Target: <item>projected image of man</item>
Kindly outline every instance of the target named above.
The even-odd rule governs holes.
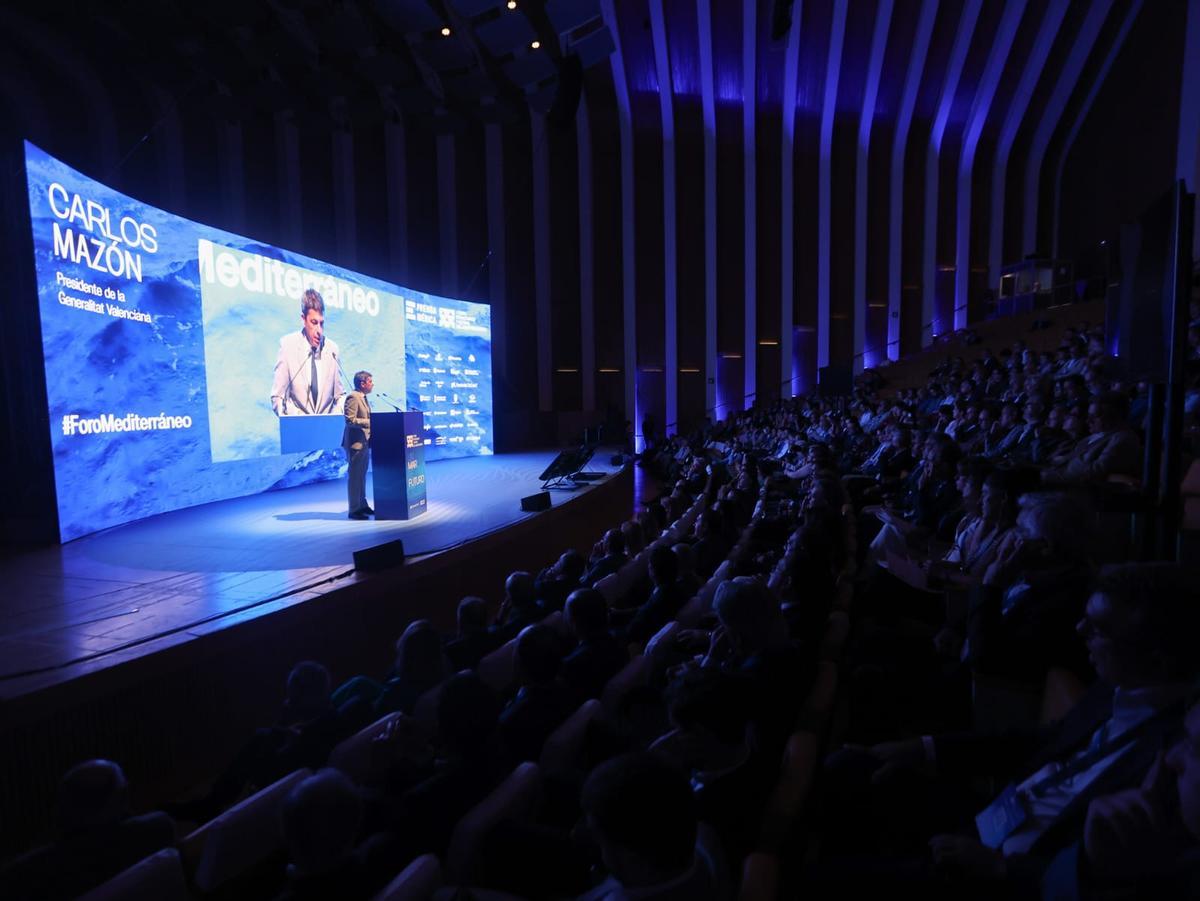
[[[303,414],[327,414],[340,412],[345,391],[341,378],[338,361],[339,352],[337,344],[324,335],[325,305],[321,294],[312,289],[307,289],[301,299],[302,330],[282,336],[276,363],[271,399],[273,411],[279,416]]]

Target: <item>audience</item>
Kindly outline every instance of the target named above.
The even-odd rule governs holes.
[[[605,685],[628,662],[628,652],[608,629],[608,607],[603,595],[594,589],[577,589],[566,599],[565,620],[568,631],[577,643],[562,661],[561,675],[564,681],[573,691],[580,702],[599,697]]]
[[[327,769],[309,777],[291,790],[283,806],[282,815],[283,838],[291,859],[287,868],[287,886],[275,901],[300,901],[304,899],[370,899],[387,881],[394,868],[395,840],[390,836],[377,836],[359,845],[358,840],[364,817],[364,804],[359,791],[349,779],[337,770]]]
[[[582,803],[587,823],[609,877],[593,890],[581,896],[581,901],[632,901],[636,899],[694,899],[698,901],[715,901],[726,896],[721,875],[722,863],[715,863],[708,849],[698,848],[699,837],[694,801],[686,777],[651,753],[621,756],[595,767],[583,788]]]
[[[53,842],[16,859],[0,871],[4,897],[18,901],[25,899],[73,899],[151,854],[176,843],[175,823],[165,813],[157,812],[136,816],[130,814],[126,778],[120,766],[108,760],[90,760],[72,767],[63,777],[59,785],[57,834]]]
[[[527,571],[518,571],[510,574],[505,583],[505,595],[496,620],[496,628],[500,644],[515,637],[524,627],[541,621],[547,612],[536,596],[534,577]]]
[[[547,625],[537,624],[525,627],[518,637],[515,652],[519,690],[500,716],[500,728],[504,743],[514,763],[537,759],[545,739],[577,706],[572,691],[559,676],[562,664],[560,639]]]
[[[452,668],[456,671],[475,668],[481,658],[497,647],[499,642],[499,634],[488,629],[487,604],[482,597],[468,596],[461,600],[457,609],[457,634],[444,644],[444,653]]]
[[[1115,482],[1137,484],[1147,390],[1127,390],[1097,328],[1070,328],[1053,354],[1026,345],[946,355],[923,384],[883,394],[884,374],[864,372],[849,398],[802,397],[760,404],[690,434],[654,435],[640,461],[664,488],[629,520],[607,529],[588,557],[570,548],[538,573],[512,571],[492,627],[483,597],[460,600],[455,635],[443,637],[424,619],[406,626],[384,678],[354,677],[331,694],[329,671],[312,661],[294,667],[279,722],[256,732],[203,799],[172,807],[183,819],[205,820],[244,795],[304,766],[320,771],[294,788],[283,807],[283,832],[291,862],[278,898],[369,897],[419,853],[446,854],[455,825],[523,761],[539,761],[547,739],[587,700],[605,696],[599,719],[556,749],[575,758],[540,776],[543,802],[530,818],[505,821],[482,840],[484,888],[518,888],[531,896],[609,899],[727,898],[734,894],[741,860],[757,849],[789,736],[808,727],[816,662],[844,609],[854,612],[855,629],[846,649],[843,731],[870,743],[834,752],[818,774],[809,827],[818,839],[798,891],[818,897],[910,888],[933,897],[1107,897],[1111,888],[1183,898],[1200,888],[1200,716],[1195,702],[1200,598],[1192,572],[1168,563],[1111,563],[1120,543],[1101,539],[1100,519]],[[124,779],[115,764],[94,760],[67,773],[59,839],[7,866],[4,890],[16,897],[69,897],[175,840],[166,815],[127,816]],[[972,731],[981,684],[1037,697],[1050,677],[1069,673],[1086,691],[1063,720],[1040,726],[1028,719],[1002,734]],[[359,785],[323,766],[335,745],[387,711],[399,713],[371,747],[377,775]],[[471,670],[500,643],[514,639],[515,694],[506,704]],[[438,688],[436,727],[415,728],[416,699]],[[664,625],[686,619],[636,667],[624,666]],[[615,695],[604,690],[621,671],[641,676]],[[542,620],[561,609],[567,640]],[[980,337],[966,332],[949,339],[972,347]]]

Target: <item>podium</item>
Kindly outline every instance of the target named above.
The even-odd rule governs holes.
[[[427,508],[423,416],[422,412],[381,412],[373,411],[371,415],[371,451],[373,478],[373,500],[376,520],[407,520],[423,514]]]
[[[345,421],[344,415],[339,414],[330,414],[289,415],[279,417],[280,437],[280,450],[281,454],[306,453],[316,450],[341,448]]]
[[[424,513],[427,508],[423,430],[423,414],[419,412],[385,412],[376,410],[371,413],[371,464],[373,475],[375,519],[380,520],[407,520]],[[279,418],[281,453],[302,453],[340,447],[346,419],[340,414],[296,415]]]

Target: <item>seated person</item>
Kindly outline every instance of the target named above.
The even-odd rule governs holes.
[[[722,863],[700,841],[695,806],[687,779],[670,764],[647,752],[619,756],[594,768],[584,785],[582,800],[587,826],[598,847],[608,878],[596,888],[579,896],[581,901],[615,901],[685,899],[689,901],[717,901],[726,897],[727,887],[721,884]]]
[[[128,808],[128,787],[122,768],[109,760],[90,760],[72,767],[60,780],[56,838],[52,843],[25,854],[0,869],[0,884],[5,898],[21,901],[25,899],[67,899],[74,898],[101,884],[151,854],[175,844],[175,825],[170,817],[160,811],[132,817]]]
[[[725,559],[733,544],[725,538],[724,518],[718,510],[710,508],[702,511],[695,522],[694,529],[695,541],[692,545],[696,563],[695,571],[700,578],[706,580],[712,576],[715,571]]]
[[[360,699],[352,696],[337,708],[332,699],[329,672],[321,663],[306,660],[294,666],[288,677],[284,704],[280,717],[273,726],[258,729],[250,740],[241,750],[204,798],[172,805],[169,809],[177,819],[200,823],[206,821],[247,794],[265,787],[297,769],[322,767],[337,744],[371,721],[369,705],[364,712]]]
[[[368,705],[371,720],[395,711],[411,714],[418,698],[425,692],[439,685],[449,673],[448,664],[444,656],[441,638],[428,620],[415,620],[407,626],[395,646],[395,659],[382,683],[367,676],[355,676],[343,683],[332,694],[332,704],[342,710],[359,710],[358,705]]]
[[[894,886],[902,878],[930,888],[948,880],[957,898],[980,891],[1028,896],[1054,855],[1082,836],[1087,810],[1094,799],[1138,785],[1181,725],[1185,700],[1191,696],[1200,667],[1194,644],[1200,632],[1200,582],[1188,568],[1168,563],[1129,563],[1106,568],[1077,626],[1099,680],[1061,721],[1035,730],[990,734],[946,735],[883,743],[868,749],[848,749],[827,760],[824,780],[828,793],[824,846],[834,853],[889,852],[893,864],[829,869],[842,890],[866,890],[873,879]],[[998,796],[974,798],[971,786],[985,776],[1011,782]],[[907,864],[896,865],[896,854],[907,855]]]
[[[671,730],[655,741],[650,750],[672,760],[689,774],[700,820],[714,827],[728,860],[740,860],[753,849],[761,822],[764,805],[777,777],[778,759],[765,757],[753,744],[749,731],[748,713],[738,676],[709,667],[685,672],[666,687],[666,699]]]
[[[482,597],[468,596],[461,600],[457,609],[457,635],[445,643],[443,650],[453,670],[458,671],[475,668],[483,657],[498,646],[498,635],[488,630],[487,617],[487,603]]]
[[[562,610],[568,595],[579,586],[580,580],[584,573],[587,563],[582,554],[572,549],[564,552],[552,566],[547,567],[540,572],[535,580],[534,591],[548,612]]]
[[[546,611],[536,596],[533,576],[527,571],[517,571],[510,574],[505,581],[505,596],[498,613],[495,628],[499,645],[515,637],[522,629],[531,624],[539,622],[545,617]]]
[[[363,820],[363,801],[353,783],[338,770],[324,769],[294,787],[282,806],[282,822],[284,839],[290,855],[286,889],[276,897],[276,901],[318,900],[335,897],[349,901],[372,898],[396,870],[396,862],[390,854],[396,850],[390,836],[378,836],[356,847]]]
[[[1016,527],[1006,534],[971,601],[968,614],[966,661],[975,671],[1012,678],[1040,686],[1051,666],[1062,666],[1086,679],[1090,676],[1083,645],[1073,632],[1083,610],[1091,580],[1089,556],[1092,548],[1091,511],[1079,498],[1062,494],[1039,493],[1022,496]]]
[[[767,755],[780,754],[793,726],[799,707],[811,684],[814,668],[812,657],[790,640],[778,603],[764,584],[751,577],[738,577],[720,584],[714,599],[714,608],[720,623],[711,635],[709,651],[702,660],[702,666],[715,666],[740,675],[745,689],[748,714],[760,746]]]
[[[420,696],[440,684],[451,673],[443,651],[441,637],[428,620],[416,620],[407,627],[397,643],[397,652],[394,666],[375,703],[375,714],[379,716],[396,711],[411,714]]]
[[[548,625],[536,624],[523,629],[518,638],[515,651],[517,680],[520,686],[516,695],[500,716],[501,735],[514,763],[538,759],[543,743],[550,733],[568,717],[577,706],[571,690],[558,676],[562,665],[560,639]]]
[[[608,630],[608,607],[603,595],[594,589],[578,589],[568,597],[565,610],[565,622],[569,632],[577,642],[575,647],[562,661],[561,678],[572,690],[578,703],[599,697],[608,681],[629,661],[627,649]]]
[[[678,563],[674,552],[670,547],[660,546],[651,551],[648,568],[650,577],[654,587],[649,597],[637,610],[625,629],[626,642],[642,646],[664,626],[673,619],[688,598],[678,581]]]
[[[960,453],[956,445],[943,435],[932,433],[924,444],[921,464],[910,475],[896,508],[879,510],[876,515],[884,522],[872,541],[868,559],[874,562],[885,559],[888,552],[904,555],[909,553],[909,547],[923,545],[945,517],[960,504],[961,498],[955,486],[956,468]]]
[[[678,572],[678,582],[685,597],[689,599],[695,596],[700,590],[704,583],[696,571],[696,557],[693,547],[689,544],[681,542],[672,547],[676,557]]]
[[[1128,426],[1128,403],[1125,396],[1111,392],[1093,397],[1087,411],[1088,436],[1082,439],[1068,452],[1053,459],[1050,467],[1043,472],[1043,481],[1049,484],[1095,484],[1104,482],[1109,476],[1116,475],[1135,477],[1139,475],[1142,462],[1141,443],[1137,436]]]
[[[930,569],[930,576],[937,575],[942,583],[950,587],[964,587],[980,580],[996,556],[1005,537],[1015,524],[1018,512],[1018,500],[1036,478],[1036,470],[1029,477],[1019,470],[997,470],[989,472],[981,467],[961,474],[959,484],[976,502],[977,511],[966,513],[956,529],[954,543],[947,553]],[[985,472],[984,479],[977,478]]]
[[[1020,408],[1017,403],[1010,401],[1003,404],[998,421],[992,429],[988,440],[986,440],[982,452],[985,457],[996,458],[1004,456],[1006,449],[1014,443],[1024,427],[1019,421],[1019,412]]]
[[[456,674],[447,680],[438,700],[438,736],[440,747],[433,774],[406,791],[398,800],[393,795],[382,798],[382,826],[400,836],[403,851],[394,858],[402,864],[425,852],[445,855],[454,827],[462,817],[489,794],[512,771],[497,728],[501,702],[473,671]]]
[[[628,560],[625,551],[625,543],[624,536],[620,529],[609,529],[603,538],[594,548],[588,568],[579,581],[583,587],[592,587],[601,579],[618,571]]]
[[[1135,897],[1189,898],[1200,897],[1200,705],[1193,704],[1185,719],[1183,735],[1154,764],[1139,786],[1094,799],[1088,807],[1082,840],[1062,851],[1053,861],[1042,880],[1042,898],[1083,901]]]

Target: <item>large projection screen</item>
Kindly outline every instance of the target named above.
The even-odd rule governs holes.
[[[426,294],[191,221],[140,202],[87,178],[26,141],[25,156],[61,540],[179,508],[344,476],[346,456],[334,445],[281,454],[280,416],[310,413],[279,401],[280,394],[313,398],[310,410],[335,417],[358,369],[374,374],[376,409],[403,408],[425,412],[427,460],[493,453],[490,309],[487,305]],[[302,330],[301,299],[309,288],[319,292],[325,305],[322,338],[310,361]]]

